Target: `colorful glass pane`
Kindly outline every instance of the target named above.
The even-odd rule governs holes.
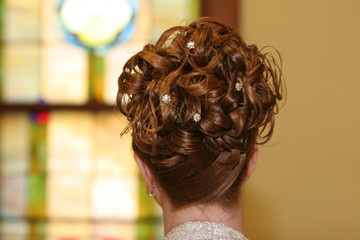
[[[49,240],[87,240],[92,239],[91,236],[91,226],[88,222],[82,221],[72,221],[74,222],[60,221],[56,220],[54,221],[50,221],[47,225],[46,233],[47,237],[46,239]]]
[[[85,220],[89,218],[89,192],[91,181],[89,174],[85,173],[73,172],[61,172],[57,173],[52,173],[48,175],[47,184],[47,214],[49,218],[57,218]]]
[[[28,169],[30,150],[30,123],[29,118],[27,114],[19,112],[20,113],[3,113],[0,117],[0,154],[1,164],[0,168],[3,175],[12,175],[25,174]]]
[[[3,97],[5,102],[14,103],[35,103],[39,101],[39,54],[38,45],[30,44],[7,44],[3,50]]]
[[[5,7],[4,16],[4,38],[6,42],[37,42],[39,38],[39,20],[40,2],[37,0],[4,0],[4,9]]]
[[[87,57],[86,52],[75,47],[64,44],[53,44],[55,45],[44,46],[41,50],[41,94],[45,103],[56,103],[79,104],[83,104],[87,102],[88,98],[88,83],[86,79],[87,77]]]
[[[145,0],[140,0],[139,5],[138,14],[135,20],[135,27],[136,31],[130,40],[114,47],[108,50],[104,58],[105,65],[104,72],[104,97],[103,101],[108,104],[115,104],[116,95],[117,91],[117,82],[116,80],[122,71],[122,68],[126,61],[136,52],[142,50],[143,46],[149,42],[151,38],[152,29],[151,14],[151,1]]]
[[[95,118],[91,113],[85,112],[53,112],[50,117],[48,125],[47,145],[48,149],[48,171],[52,172],[57,171],[79,171],[86,172],[92,170],[94,163],[94,150]]]
[[[27,179],[26,175],[11,175],[9,176],[3,176],[0,178],[1,182],[1,216],[8,217],[21,217],[26,215],[27,209]]]
[[[136,239],[158,239],[162,234],[162,226],[160,222],[160,211],[154,200],[146,195],[145,183],[140,174],[133,158],[130,134],[120,137],[120,133],[127,123],[125,119],[112,112],[101,112],[51,111],[47,113],[33,111],[28,113],[0,113],[0,171],[0,213],[1,217],[0,230],[0,239],[55,240],[94,239],[101,240]],[[45,104],[86,104],[95,99],[99,103],[114,104],[117,88],[117,79],[126,60],[136,52],[141,50],[145,44],[158,38],[160,32],[171,26],[191,21],[198,16],[199,0],[181,0],[177,1],[157,0],[140,0],[136,1],[116,0],[93,0],[103,5],[107,2],[137,2],[136,6],[137,16],[132,19],[134,28],[133,35],[120,45],[115,45],[119,36],[108,34],[114,29],[119,32],[121,28],[104,28],[94,32],[97,23],[90,29],[86,27],[79,39],[86,42],[91,47],[102,45],[106,39],[109,46],[105,55],[97,55],[71,45],[66,41],[59,23],[58,4],[65,1],[51,0],[1,0],[3,22],[2,37],[3,43],[0,54],[3,72],[0,86],[2,100],[6,103]],[[102,16],[112,21],[124,16],[108,14]],[[68,26],[74,27],[78,18],[74,17]],[[77,9],[76,14],[82,14],[84,9]],[[30,216],[31,221],[22,220]],[[109,39],[117,39],[109,44]],[[100,34],[106,38],[100,39]]]
[[[117,43],[126,41],[130,38],[134,31],[134,18],[137,10],[136,1],[132,0],[119,0],[115,1],[111,0],[94,0],[90,1],[78,0],[59,0],[59,18],[65,33],[66,38],[71,42],[80,46],[91,49],[97,49],[111,46]]]
[[[27,239],[29,231],[28,225],[26,221],[22,219],[17,219],[19,220],[5,221],[1,221],[0,224],[0,239],[3,240],[22,240]]]
[[[132,240],[136,239],[136,225],[133,223],[120,223],[102,222],[98,222],[93,225],[93,234],[95,238],[93,239],[98,240]]]
[[[45,46],[49,46],[58,44],[62,44],[66,41],[60,29],[57,17],[57,10],[58,0],[42,0],[41,5],[41,11],[39,15],[40,21],[41,22],[40,37],[42,41]]]
[[[41,84],[40,89],[42,97],[45,103],[54,104],[62,103],[65,104],[83,104],[87,102],[89,98],[88,93],[88,72],[89,68],[88,63],[88,54],[83,50],[73,46],[67,43],[60,29],[57,14],[57,10],[58,0],[46,0],[41,4],[42,10],[40,14],[41,22],[41,31],[40,35],[42,40],[41,55],[41,71],[40,69]]]
[[[150,1],[144,0],[139,0],[139,10],[137,18],[135,21],[136,25],[136,30],[131,40],[115,47],[109,50],[105,56],[104,89],[104,102],[108,104],[114,104],[117,91],[117,82],[115,81],[122,72],[122,68],[126,61],[135,53],[142,50],[143,46],[151,41],[155,42],[163,31],[170,27],[181,24],[189,23],[199,17],[200,5],[200,0],[180,0],[176,1],[160,0],[154,0]]]
[[[96,159],[95,166],[94,170],[101,172],[110,172],[118,174],[134,174],[134,175],[138,172],[138,168],[133,157],[133,153],[131,149],[131,138],[130,134],[126,134],[122,136],[120,136],[121,131],[126,127],[127,123],[126,119],[122,116],[117,116],[112,112],[106,112],[97,114],[96,137],[96,151],[95,155]]]
[[[30,217],[40,219],[44,219],[46,216],[46,210],[45,206],[46,202],[46,178],[45,173],[29,173],[27,183],[27,188],[28,186],[27,193],[28,200],[27,205],[27,215]]]
[[[137,219],[138,213],[138,201],[137,180],[136,176],[130,175],[124,175],[104,173],[99,173],[94,176],[91,197],[92,195],[92,214],[95,218],[104,219],[114,219],[129,220],[133,221]]]
[[[45,173],[46,169],[46,159],[47,155],[46,142],[46,136],[48,117],[48,112],[41,112],[39,113],[35,113],[31,114],[31,132],[30,130],[31,153],[29,171],[36,173]]]

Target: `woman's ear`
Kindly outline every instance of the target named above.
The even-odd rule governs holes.
[[[153,194],[154,193],[155,179],[152,173],[147,165],[135,151],[134,153],[134,157],[136,162],[139,167],[141,173],[145,180],[147,184],[147,191],[149,194]]]
[[[249,179],[256,166],[258,154],[258,145],[256,144],[254,144],[249,161],[248,163],[247,170],[245,177],[245,181]]]

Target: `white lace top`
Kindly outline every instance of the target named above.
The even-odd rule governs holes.
[[[168,234],[164,238],[164,240],[248,240],[243,234],[223,224],[218,223],[214,222],[186,222],[171,229]]]

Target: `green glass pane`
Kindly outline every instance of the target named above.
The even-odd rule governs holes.
[[[97,55],[96,55],[94,51],[93,51],[89,53],[89,100],[92,102],[102,103],[103,101],[104,88],[103,86],[104,64],[104,60],[103,56]]]
[[[39,112],[41,113],[32,114],[31,117],[32,122],[31,129],[31,136],[30,140],[31,146],[31,158],[29,167],[31,172],[35,172],[44,173],[46,169],[46,137],[47,127],[46,127],[48,119],[48,112]]]
[[[159,240],[163,239],[163,224],[158,220],[147,220],[143,221],[139,221],[137,225],[137,240]]]
[[[46,227],[46,222],[43,220],[38,220],[36,221],[31,221],[29,224],[29,229],[28,240],[42,240],[46,239],[45,233]]]
[[[45,218],[46,214],[46,178],[45,174],[35,173],[30,173],[28,177],[28,211],[28,216],[33,218],[40,219],[41,219]]]

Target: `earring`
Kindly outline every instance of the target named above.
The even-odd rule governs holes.
[[[148,193],[148,196],[153,197],[155,197],[155,189],[156,185],[154,184],[152,184],[152,188],[154,188],[151,190],[154,190],[150,193]]]

